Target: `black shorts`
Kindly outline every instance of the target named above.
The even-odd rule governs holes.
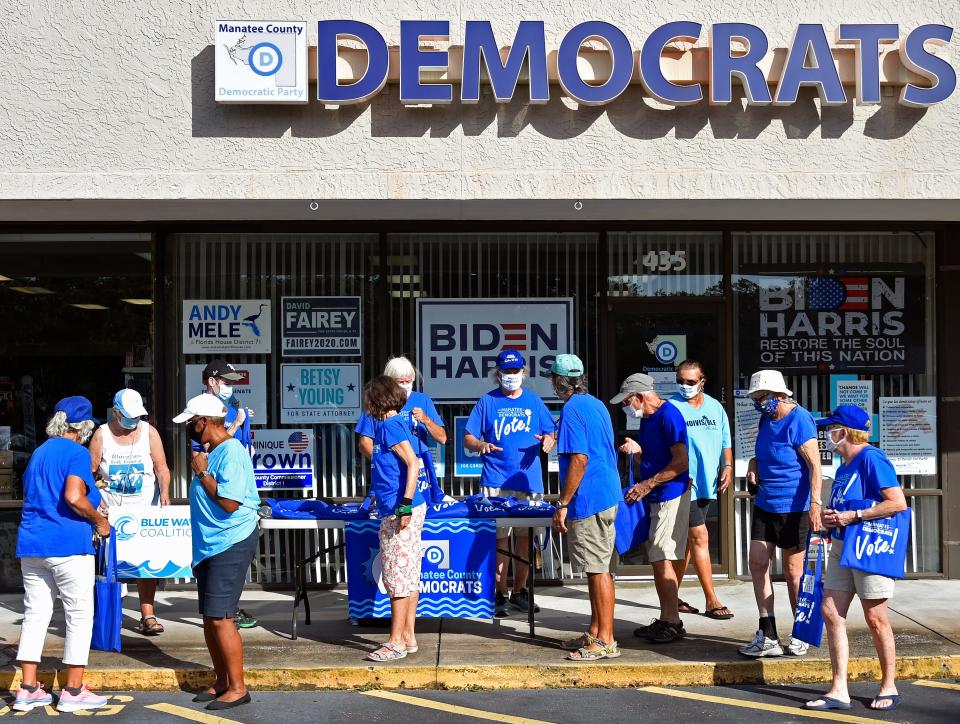
[[[689,519],[689,528],[692,528],[705,525],[709,514],[709,510],[714,499],[691,499]]]
[[[750,540],[771,543],[782,549],[792,549],[805,548],[809,529],[808,512],[772,513],[754,505],[753,510]]]
[[[197,583],[199,614],[211,618],[233,618],[237,610],[248,570],[257,551],[259,540],[259,528],[255,528],[251,535],[223,551],[200,562],[193,570]]]

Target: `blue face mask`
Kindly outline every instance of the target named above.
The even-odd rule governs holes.
[[[140,422],[140,418],[133,418],[125,417],[116,410],[115,414],[118,424],[123,428],[129,430],[136,429]]]
[[[771,418],[774,416],[778,408],[780,402],[779,398],[771,396],[766,399],[765,401],[761,402],[754,400],[754,406],[756,410]]]

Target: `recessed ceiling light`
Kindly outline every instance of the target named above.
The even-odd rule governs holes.
[[[0,274],[0,282],[4,282],[13,281],[11,278]]]
[[[9,286],[8,289],[26,294],[36,295],[49,294],[54,294],[53,291],[42,287],[34,286]]]
[[[153,304],[152,299],[146,298],[124,298],[120,301],[130,304],[135,305],[149,305]]]
[[[69,305],[80,309],[89,310],[106,310],[110,308],[103,305],[92,303],[74,303]]]

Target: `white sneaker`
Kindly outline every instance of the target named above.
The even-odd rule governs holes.
[[[802,656],[808,653],[809,645],[806,643],[796,638],[791,638],[791,642],[785,650],[786,655],[798,656]]]
[[[758,630],[752,642],[748,645],[738,648],[739,653],[748,657],[754,658],[782,656],[784,652],[778,640],[774,639],[766,638],[762,630]]]

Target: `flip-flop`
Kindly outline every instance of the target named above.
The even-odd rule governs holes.
[[[813,711],[842,710],[849,710],[852,705],[848,702],[844,702],[835,698],[826,696],[822,696],[818,698],[824,703],[819,705],[811,705],[811,702],[807,702],[803,708]]]
[[[732,619],[734,615],[727,606],[721,606],[714,608],[706,609],[703,615],[706,617],[716,620],[727,620]],[[717,612],[726,610],[728,614],[720,614]]]
[[[874,698],[869,706],[870,709],[876,711],[892,711],[898,708],[901,702],[901,697],[898,693],[893,695],[879,695]],[[887,707],[877,707],[873,705],[878,701],[882,701],[884,700],[888,700],[892,703]]]
[[[694,614],[698,614],[701,612],[697,609],[681,599],[678,602],[678,613]]]

